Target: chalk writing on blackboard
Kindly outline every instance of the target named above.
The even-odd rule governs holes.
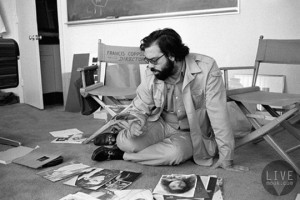
[[[234,12],[238,12],[239,0],[67,0],[68,18],[68,22],[85,20],[104,19],[130,18],[135,17],[137,18],[145,16],[159,16],[177,14],[196,14],[200,11],[204,13],[208,11],[212,11],[218,13]]]

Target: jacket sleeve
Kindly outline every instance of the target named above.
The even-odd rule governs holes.
[[[144,78],[140,85],[139,85],[137,89],[136,96],[131,103],[124,111],[120,113],[120,115],[124,115],[126,113],[131,115],[134,116],[141,121],[141,124],[145,124],[145,123],[150,115],[151,115],[152,111],[155,107],[152,96],[150,87],[148,82],[146,78]]]
[[[226,91],[223,81],[222,74],[217,65],[215,60],[208,76],[206,88],[206,105],[207,111],[211,124],[213,130],[215,135],[215,139],[217,143],[219,152],[219,160],[233,160],[234,150],[234,138],[230,122],[227,108],[227,104]]]

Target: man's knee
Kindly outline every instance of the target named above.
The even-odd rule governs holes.
[[[119,149],[125,152],[129,153],[133,153],[137,152],[141,150],[141,148],[138,142],[135,142],[129,135],[128,137],[126,132],[120,132],[117,137],[116,142],[117,145]]]
[[[192,156],[188,154],[180,148],[176,147],[177,146],[172,146],[172,147],[168,149],[169,150],[164,152],[164,157],[166,158],[166,162],[170,164],[168,165],[177,165],[187,160]]]

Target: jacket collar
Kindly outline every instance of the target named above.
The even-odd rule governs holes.
[[[193,53],[189,54],[188,54],[185,59],[186,65],[186,69],[184,79],[182,90],[194,79],[195,75],[195,74],[200,73],[202,72],[201,68],[198,66],[198,62],[202,61],[197,56],[197,54],[191,54]]]

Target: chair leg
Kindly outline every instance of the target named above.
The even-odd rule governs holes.
[[[259,123],[254,119],[249,119],[252,124],[255,125],[256,130],[252,132],[246,136],[240,139],[236,142],[236,148],[237,148],[250,142],[251,142],[256,139],[265,135],[276,126],[289,117],[294,113],[298,110],[297,109],[293,109],[280,116],[274,120],[263,126],[259,125]]]
[[[294,151],[300,148],[300,144],[295,146],[291,148],[290,148],[285,151],[287,153]]]
[[[297,114],[293,116],[290,119],[286,120],[290,123],[289,124],[293,125],[298,122],[300,121],[300,113],[298,114]],[[281,126],[279,126],[279,127],[270,131],[269,134],[272,136],[276,135],[277,133],[281,133],[279,132],[286,130]],[[265,140],[263,138],[259,138],[257,139],[252,143],[257,144],[261,142]]]
[[[276,115],[272,109],[273,108],[267,108],[271,115],[278,118],[274,120],[263,126],[262,126],[254,119],[250,118],[249,120],[256,130],[236,142],[236,148],[237,148],[254,140],[259,139],[262,137],[267,143],[271,145],[274,150],[286,161],[293,167],[298,175],[300,175],[300,169],[287,153],[295,150],[299,148],[299,146],[297,146],[286,151],[283,150],[274,140],[271,136],[270,131],[275,134],[277,132],[273,128],[280,124],[280,125],[284,124],[281,129],[285,129],[287,126],[287,131],[291,130],[293,135],[295,134],[296,129],[289,123],[286,120],[291,117],[294,113],[298,111],[296,108],[292,109],[280,116],[276,113]],[[239,106],[243,112],[244,114],[248,114],[251,112],[240,102],[236,102]],[[292,129],[289,128],[292,127]]]
[[[284,121],[279,124],[290,133],[296,138],[300,141],[300,135],[299,133],[300,131],[294,127],[287,121]],[[263,105],[263,106],[271,115],[275,117],[279,117],[280,115],[269,106]]]
[[[267,142],[268,143],[276,150],[278,154],[280,154],[281,157],[293,167],[298,175],[300,175],[300,169],[287,153],[277,144],[271,136],[267,134],[263,137]]]

